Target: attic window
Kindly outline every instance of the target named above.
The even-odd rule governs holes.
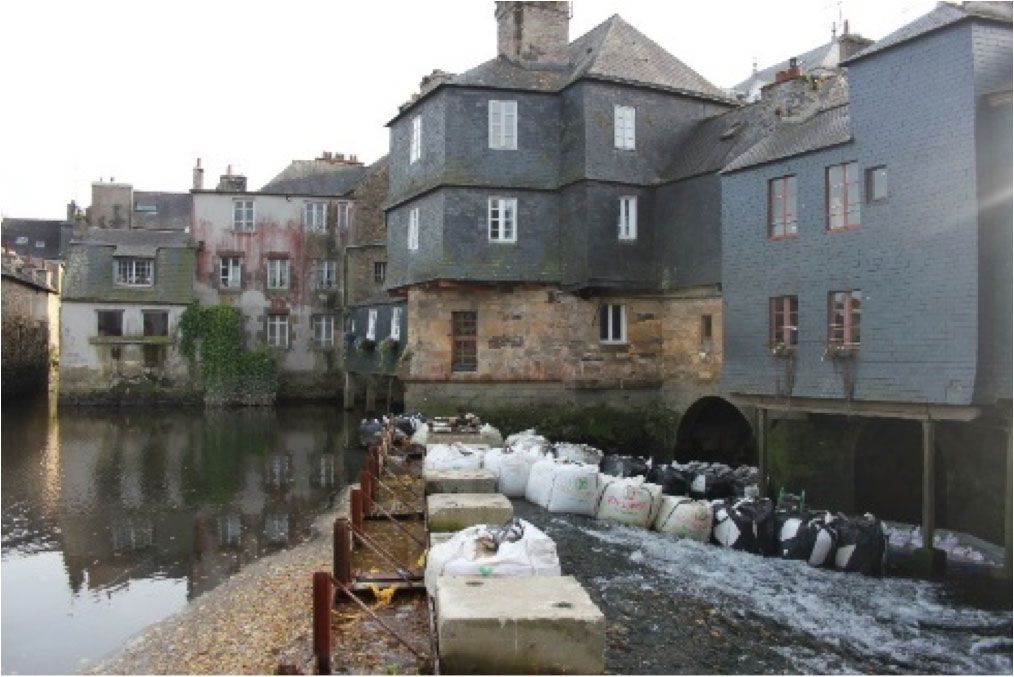
[[[145,204],[137,203],[135,206],[135,211],[138,212],[157,214],[157,209],[157,205],[153,204]]]
[[[731,138],[737,134],[743,126],[743,122],[735,122],[726,129],[721,135],[720,140],[727,140]]]
[[[18,245],[23,245],[28,244],[29,240],[28,236],[18,236],[16,239],[15,243]]]

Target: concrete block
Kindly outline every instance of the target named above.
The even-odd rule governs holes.
[[[429,547],[432,548],[448,540],[457,534],[454,532],[431,532],[429,535]]]
[[[424,472],[425,494],[457,494],[462,493],[475,494],[496,493],[497,477],[491,470],[483,469],[479,470],[428,470]]]
[[[437,618],[441,671],[446,674],[601,674],[604,668],[605,617],[574,577],[511,577],[497,578],[448,576],[439,578],[436,597]]]
[[[433,494],[426,497],[429,529],[435,532],[456,532],[473,525],[482,524],[501,524],[513,518],[513,507],[508,499],[501,494]]]
[[[468,434],[440,434],[430,433],[427,439],[426,450],[435,445],[450,445],[455,443],[459,443],[471,450],[489,450],[489,444],[481,441],[476,435]]]

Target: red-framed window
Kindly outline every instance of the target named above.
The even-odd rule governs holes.
[[[452,372],[477,372],[477,312],[452,312]]]
[[[844,291],[831,291],[828,296],[828,345],[858,347],[860,343],[861,308],[861,292],[857,290],[848,290]]]
[[[794,295],[769,298],[769,342],[772,347],[779,345],[787,347],[793,347],[798,345],[798,297]]]
[[[769,180],[768,201],[768,239],[780,239],[797,236],[797,192],[796,175],[789,175]]]
[[[857,161],[826,167],[826,196],[827,228],[832,231],[843,230],[858,227],[860,223],[860,205],[861,201],[860,182],[860,175]]]

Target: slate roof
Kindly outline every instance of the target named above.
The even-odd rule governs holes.
[[[178,193],[151,191],[133,191],[134,202],[132,220],[132,228],[137,229],[162,230],[185,230],[191,226],[192,218],[192,195],[188,193]],[[149,210],[154,206],[154,211]]]
[[[23,256],[52,260],[58,260],[64,257],[66,235],[73,227],[72,223],[61,220],[55,220],[24,218],[3,218],[0,227],[0,236],[3,246]],[[18,243],[19,238],[28,238],[24,243]],[[40,242],[44,243],[42,247],[36,246]]]
[[[969,18],[979,18],[1010,23],[1012,19],[1012,4],[1008,2],[965,2],[960,7],[949,3],[940,2],[933,10],[895,31],[843,62],[847,65],[858,60],[893,47],[928,33]]]
[[[83,238],[72,240],[72,244],[79,244],[97,246],[115,246],[114,256],[135,256],[154,257],[158,249],[165,248],[185,248],[191,246],[190,234],[179,230],[171,230],[117,229],[89,227]]]
[[[305,195],[325,197],[335,197],[347,195],[367,174],[368,168],[360,164],[347,164],[322,160],[296,160],[261,188],[259,192]]]
[[[773,131],[750,149],[727,165],[723,171],[730,172],[851,141],[852,137],[849,104],[843,104],[828,108],[822,109],[813,116],[798,122],[784,122],[775,127]]]
[[[618,15],[614,15],[567,45],[567,64],[521,64],[503,57],[494,58],[458,75],[449,75],[444,82],[451,85],[555,92],[581,79],[593,79],[658,88],[725,103],[735,102],[726,92],[714,85],[635,28]],[[421,96],[402,107],[395,120],[412,107]],[[424,90],[424,96],[433,90]]]

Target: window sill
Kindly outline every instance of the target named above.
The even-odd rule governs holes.
[[[768,241],[778,241],[793,240],[798,238],[798,233],[795,234],[778,236],[768,236]]]
[[[859,223],[855,225],[850,225],[842,227],[834,228],[826,228],[826,233],[837,233],[858,230],[860,227]]]
[[[168,336],[94,336],[89,338],[89,343],[95,345],[121,345],[132,344],[155,345],[173,345],[174,339]]]
[[[491,239],[487,241],[491,244],[504,245],[512,245],[517,243],[517,240],[493,240]]]
[[[625,341],[600,341],[599,344],[601,349],[611,352],[624,352],[629,350],[629,344]]]
[[[114,282],[114,287],[120,289],[124,289],[145,290],[154,288],[154,284],[132,284],[120,282]]]

